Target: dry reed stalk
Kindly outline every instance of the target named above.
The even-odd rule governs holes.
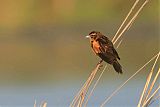
[[[79,99],[80,102],[78,106],[77,104],[77,107],[81,107],[82,106],[86,95],[89,87],[91,83],[92,78],[91,80],[90,78],[90,80],[86,86],[86,88],[85,86],[83,90],[85,91],[82,91],[81,95],[80,93],[80,101]]]
[[[101,63],[102,62],[98,63],[96,67],[92,72],[87,80],[81,89],[72,102],[70,106],[71,107],[75,107],[76,106],[77,107],[81,107],[83,103],[85,97],[92,82],[95,77],[96,74],[101,64]],[[78,103],[79,102],[81,103]],[[77,103],[77,106],[76,105]]]
[[[83,103],[85,97],[83,93],[81,95],[81,100],[79,100],[80,102],[78,106],[76,107],[82,107]]]
[[[153,97],[152,94],[150,98],[148,98],[150,94],[150,93],[153,89],[153,87],[157,79],[160,72],[160,67],[158,71],[156,74],[156,76],[155,76],[153,81],[151,85],[149,90],[148,91],[147,97],[146,95],[143,105],[142,103],[142,107],[146,105],[146,104],[150,104],[149,103]]]
[[[125,23],[133,11],[137,4],[138,4],[139,0],[136,0],[132,7],[131,8],[129,12],[120,26],[112,40],[113,43],[114,41],[122,28]]]
[[[40,107],[47,107],[47,103],[45,102],[43,102]]]
[[[36,101],[35,99],[34,106],[35,107],[36,107]]]
[[[154,98],[152,98],[150,99],[152,100],[147,103],[146,104],[145,106],[147,107],[157,100],[158,99],[160,98],[160,94]]]
[[[47,107],[47,103],[44,101],[42,101],[39,107]],[[37,104],[35,99],[34,106],[35,107],[37,107]]]
[[[121,44],[123,40],[124,39],[121,39],[116,48],[118,48]]]
[[[93,92],[97,85],[105,70],[107,66],[107,64],[106,64],[100,75],[96,81],[93,87],[88,96],[84,105],[84,107],[86,107],[88,102],[90,98],[93,93]]]
[[[147,94],[145,99],[144,101],[144,103],[150,94],[152,90],[157,79],[160,73],[160,67],[155,77],[154,76],[154,80],[152,82]]]
[[[78,98],[80,94],[83,90],[83,89],[86,85],[90,78],[91,77],[89,77],[80,90],[76,95],[72,102],[71,101],[70,107],[74,107],[72,106],[76,104],[74,103],[78,101],[76,100],[80,99]],[[78,102],[78,104],[79,104],[79,103]]]
[[[70,106],[70,107],[74,107],[76,104],[76,103],[78,100],[79,99],[82,97],[82,93],[86,86],[89,81],[90,81],[91,77],[92,76],[94,72],[92,72],[87,80],[82,87],[73,100]],[[80,96],[81,96],[81,97],[80,98]],[[79,100],[79,102],[80,102],[80,101]],[[79,104],[79,103],[78,102],[78,104]]]
[[[116,94],[127,82],[128,84],[128,81],[132,79],[134,77],[146,66],[153,60],[157,57],[159,53],[153,57],[139,69],[130,77],[122,84],[107,98],[101,105],[100,107],[102,107]]]
[[[146,103],[145,107],[149,107],[150,102],[152,101],[153,97],[147,102],[149,103]]]
[[[81,100],[79,100],[77,106],[78,107],[80,107]]]
[[[143,107],[152,99],[150,98],[153,98],[156,93],[157,93],[160,88],[160,84],[158,87],[153,93],[142,106]]]
[[[134,15],[125,27],[122,31],[113,42],[113,44],[115,44],[126,30],[128,30],[138,15],[143,8],[148,2],[150,0],[145,0],[145,1]]]
[[[147,78],[146,83],[145,85],[142,93],[137,107],[138,107],[142,106],[140,105],[143,104],[143,100],[145,99],[147,90],[148,87],[153,73],[154,69],[159,57],[160,53],[160,52],[159,52],[157,57],[155,61],[149,74]],[[151,89],[153,88],[152,86]],[[151,90],[148,91],[150,92]],[[154,85],[154,84],[153,83],[153,85]],[[150,94],[150,93],[149,93],[149,94]]]

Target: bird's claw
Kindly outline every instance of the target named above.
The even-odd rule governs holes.
[[[97,63],[100,64],[104,61],[102,60],[101,60]]]
[[[102,67],[104,66],[101,64],[103,61],[104,60],[100,60],[98,63],[99,67],[99,71],[101,68]]]

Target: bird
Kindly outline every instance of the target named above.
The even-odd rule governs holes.
[[[120,58],[117,52],[114,47],[112,42],[110,41],[108,37],[104,36],[101,32],[97,31],[93,31],[89,33],[90,34],[85,37],[88,38],[89,38],[92,49],[94,53],[102,59],[102,61],[104,61],[111,65],[113,65],[113,67],[117,73],[123,74],[122,73],[122,68],[118,61],[119,59],[120,61]]]

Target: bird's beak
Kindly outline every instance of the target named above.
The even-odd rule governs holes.
[[[86,38],[90,38],[89,34],[88,36],[87,34]]]

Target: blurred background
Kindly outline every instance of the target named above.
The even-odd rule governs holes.
[[[93,30],[100,31],[105,35],[112,39],[120,25],[124,19],[135,0],[88,0],[89,1],[83,0],[0,0],[0,107],[32,107],[36,99],[38,104],[42,101],[47,101],[49,107],[65,107],[69,105],[73,98],[85,81],[100,59],[92,52],[89,41],[84,37],[87,35]],[[103,102],[105,98],[123,82],[150,59],[154,55],[158,53],[160,44],[159,43],[160,38],[159,37],[159,0],[151,0],[144,8],[130,29],[123,36],[123,41],[121,45],[117,50],[121,59],[120,62],[124,71],[123,75],[119,75],[113,70],[112,66],[108,66],[94,94],[89,102],[90,107],[96,107]],[[137,105],[146,77],[150,70],[153,62],[143,70],[122,89],[107,105],[111,107],[133,107]],[[158,105],[157,101],[154,105]]]

